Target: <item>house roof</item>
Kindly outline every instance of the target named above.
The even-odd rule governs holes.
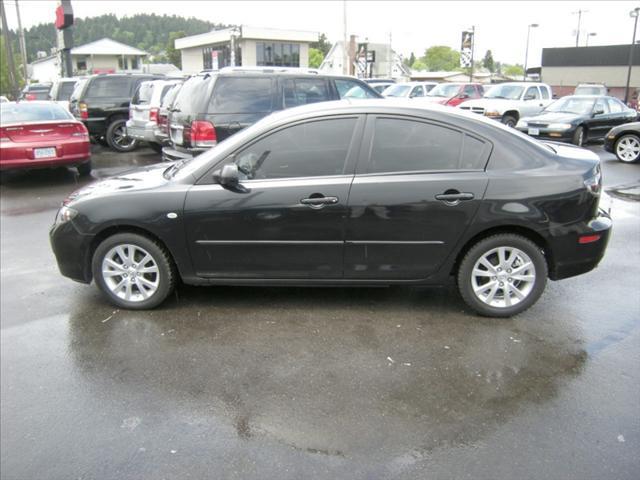
[[[146,56],[147,52],[141,50],[108,38],[104,38],[71,49],[71,55],[135,55]]]

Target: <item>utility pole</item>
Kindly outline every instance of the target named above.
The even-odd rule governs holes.
[[[15,100],[19,99],[19,88],[17,80],[14,60],[8,26],[7,23],[3,0],[0,0],[0,12],[2,28],[2,32],[4,39],[9,75],[9,81],[11,86],[11,90]]]
[[[19,36],[19,42],[23,64],[23,77],[25,81],[25,85],[29,83],[29,79],[27,61],[26,45],[25,40],[24,31],[21,24],[20,10],[18,0],[15,0],[15,3],[17,19]]]
[[[350,71],[349,65],[349,57],[347,41],[347,5],[346,0],[343,0],[343,75],[349,75]]]
[[[390,30],[389,35],[389,43],[388,47],[389,51],[388,60],[389,64],[388,69],[388,78],[392,78],[393,70],[393,66],[394,58],[393,60],[392,39],[392,33]]]
[[[576,33],[576,45],[574,46],[578,47],[579,45],[580,30],[581,24],[581,17],[583,13],[588,13],[588,10],[584,10],[580,9],[577,11],[571,13],[573,14],[577,14],[578,16],[578,21]]]
[[[471,62],[469,78],[470,76],[470,82],[473,82],[474,62],[475,39],[475,25],[473,25],[471,30],[472,34],[471,43]]]
[[[531,28],[536,28],[540,25],[533,23],[535,24],[530,24],[528,27],[527,34],[526,49],[525,56],[524,69],[523,80],[526,81],[527,76],[528,54],[529,46],[530,32]]]
[[[635,44],[636,35],[638,20],[640,13],[640,7],[637,7],[629,13],[630,17],[634,18],[634,23],[633,38],[629,50],[628,71],[625,92],[625,104],[628,104],[629,94],[630,80],[633,61],[633,56]]]

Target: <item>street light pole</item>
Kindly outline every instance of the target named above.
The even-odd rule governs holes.
[[[590,32],[592,33],[588,33],[586,39],[586,45],[588,48],[589,42],[589,37],[595,36],[598,34],[595,32]]]
[[[583,13],[587,13],[589,11],[587,10],[583,10],[581,9],[579,10],[571,13],[579,15],[578,16],[578,23],[576,33],[576,45],[574,46],[578,47],[579,45],[580,30],[581,22],[581,17]]]
[[[527,74],[526,74],[528,62],[528,52],[529,46],[530,32],[531,28],[536,28],[540,25],[533,23],[535,24],[532,24],[528,25],[527,35],[526,48],[524,66],[523,80],[526,81]]]
[[[638,17],[640,13],[640,7],[637,7],[629,13],[630,17],[635,19],[634,22],[633,38],[629,50],[628,71],[625,92],[625,104],[627,104],[629,96],[630,79],[632,67],[636,35],[638,21]]]

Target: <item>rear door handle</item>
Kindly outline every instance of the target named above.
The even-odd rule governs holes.
[[[435,196],[436,199],[445,203],[449,205],[457,205],[462,201],[466,201],[474,199],[473,193],[452,191],[448,191],[446,192]]]
[[[329,197],[321,196],[311,196],[308,198],[304,198],[300,200],[300,203],[316,209],[322,208],[326,205],[337,204],[339,200],[338,197],[328,196]]]

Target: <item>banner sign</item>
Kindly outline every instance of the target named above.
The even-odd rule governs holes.
[[[472,53],[474,38],[474,32],[470,31],[463,31],[462,34],[460,54],[460,67],[465,68],[471,67],[472,57]]]

